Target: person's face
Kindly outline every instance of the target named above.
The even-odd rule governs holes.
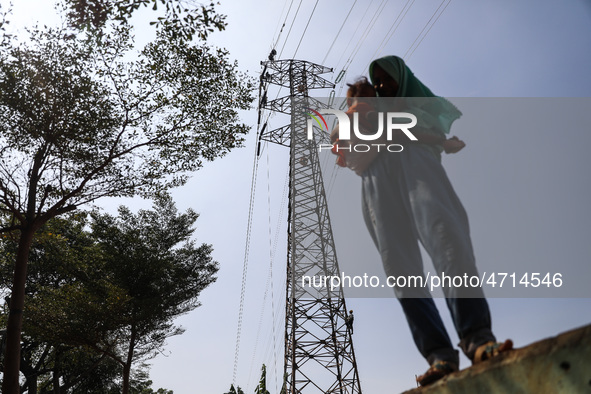
[[[396,97],[399,85],[391,76],[378,65],[376,64],[373,69],[373,77],[374,87],[381,98],[382,97]]]

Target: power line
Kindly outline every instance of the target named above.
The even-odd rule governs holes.
[[[298,44],[294,53],[293,58],[296,58],[296,55],[298,51],[302,41],[305,35],[311,20],[313,16],[319,1],[320,0],[316,0],[316,2],[312,11],[309,18],[303,33]]]
[[[423,33],[427,28],[427,27],[434,17],[439,10],[443,5],[446,0],[443,0],[440,4],[438,8],[435,10],[433,14],[427,22],[421,31],[417,36],[409,48],[405,53],[403,57],[404,59],[410,50],[421,36]]]
[[[406,16],[408,12],[414,3],[415,1],[408,0],[400,12],[390,28],[384,37],[384,38],[364,68],[365,71],[373,59],[375,59],[377,54],[385,47],[397,30]]]
[[[359,40],[349,58],[345,64],[344,69],[347,69],[361,48],[363,44],[367,38],[370,32],[373,28],[375,26],[375,22],[387,4],[387,0],[383,0],[374,14],[368,25],[365,30],[362,36]]]
[[[255,195],[258,165],[258,162],[255,148],[252,177],[251,188],[247,226],[245,248],[244,255],[240,302],[237,327],[237,334],[235,350],[235,355],[233,373],[233,384],[236,384],[236,380],[241,334],[244,309],[244,303],[246,287],[246,282],[248,266],[248,261],[252,228],[252,222],[253,216]]]
[[[272,45],[272,49],[276,49],[275,48],[279,40],[284,27],[288,17],[290,11],[293,4],[294,0],[291,0],[289,8],[285,17],[285,19],[282,25],[281,24],[281,29],[276,39]],[[287,0],[286,0],[283,8],[280,15],[282,15],[286,5],[287,4]],[[277,34],[277,30],[279,27],[279,22],[276,28],[274,35]]]
[[[337,33],[334,39],[325,55],[324,59],[322,60],[321,64],[325,64],[327,58],[337,40],[351,13],[354,7],[358,0],[355,0],[342,24]]]
[[[372,5],[374,1],[375,0],[372,0],[368,7],[366,9],[363,15],[359,21],[355,30],[345,49],[342,53],[340,58],[339,59],[336,63],[335,67],[338,68],[345,68],[343,67],[338,67],[342,59],[350,45],[353,41],[353,36],[354,38],[357,33],[357,32],[361,26],[364,19]]]
[[[427,31],[423,36],[419,42],[412,51],[409,55],[408,58],[406,56],[412,47],[416,41],[416,38],[415,41],[407,51],[403,57],[406,60],[410,59],[410,58],[424,39],[428,34],[434,25],[441,16],[447,7],[448,7],[451,2],[451,0],[449,0],[445,7],[443,9],[439,14],[435,20],[431,25]],[[446,0],[443,0],[441,4],[427,23],[423,29],[424,32],[424,30],[435,14],[441,7],[445,1]],[[419,35],[419,37],[422,32],[422,30]]]
[[[299,12],[299,10],[303,1],[304,0],[300,0],[300,2],[297,9],[293,19],[290,26],[288,33],[281,50],[279,54],[279,58],[281,58],[282,54],[286,44],[289,37],[295,21]]]
[[[345,63],[342,68],[346,74],[348,68],[359,51],[375,25],[375,22],[379,16],[383,11],[388,1],[383,0],[378,7],[367,25],[367,26],[362,35],[355,46],[349,57]],[[339,95],[342,90],[344,82],[344,77],[343,82],[340,86]]]
[[[269,254],[270,264],[269,271],[271,295],[271,305],[272,321],[274,321],[275,314],[274,305],[273,278],[273,266],[274,256],[272,236],[271,213],[270,169],[269,156],[269,150],[267,150],[267,193],[268,215],[268,225],[269,247]],[[277,366],[276,341],[275,326],[273,323],[272,328],[272,334],[274,362],[273,364],[275,375],[277,375]],[[277,380],[275,380],[275,393],[279,392],[277,385]]]

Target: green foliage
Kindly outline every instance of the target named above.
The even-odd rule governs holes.
[[[38,389],[40,393],[54,393],[54,376],[57,375],[60,379],[60,391],[93,394],[111,394],[120,393],[120,365],[112,360],[88,349],[80,347],[64,347],[56,344],[50,348],[50,352],[44,366],[46,373],[38,375],[31,373],[26,376],[28,382],[38,378]],[[29,355],[33,354],[29,348],[23,347],[24,354],[30,357],[28,365],[33,365],[36,360]],[[25,340],[32,339],[26,335]]]
[[[59,373],[65,387],[91,387],[101,378],[107,394],[110,381],[117,392],[122,388],[116,383],[121,374],[121,368],[152,357],[164,347],[166,338],[183,333],[182,328],[174,326],[173,319],[199,306],[198,297],[203,289],[215,281],[218,264],[211,259],[211,245],[197,245],[191,238],[198,215],[191,210],[179,214],[170,196],[164,195],[155,200],[153,210],[142,210],[135,214],[125,207],[121,207],[117,216],[95,212],[89,217],[81,213],[51,220],[37,235],[31,249],[29,283],[27,287],[28,303],[25,310],[23,349],[23,365],[34,379],[41,376],[39,387],[52,387],[52,378],[44,378],[40,371]],[[5,235],[0,241],[0,288],[9,287],[9,275],[4,275],[12,266],[11,253],[16,247],[16,239]],[[142,379],[131,380],[130,392],[147,393],[150,383],[145,375]]]
[[[125,310],[121,315],[127,322],[127,331],[135,331],[137,337],[135,347],[138,356],[151,356],[163,345],[166,338],[183,332],[172,324],[173,319],[199,306],[198,297],[201,291],[215,280],[214,274],[218,271],[218,264],[211,259],[211,245],[197,245],[190,238],[194,230],[192,226],[199,216],[191,210],[179,215],[170,197],[162,196],[156,200],[153,210],[149,211],[141,210],[135,215],[126,208],[120,208],[118,217],[95,213],[91,226],[93,234],[100,246],[104,261],[104,266],[101,275],[118,288],[124,289],[128,298],[125,304]]]
[[[238,122],[238,110],[250,108],[252,86],[251,81],[237,70],[237,65],[228,60],[228,53],[224,50],[187,44],[175,38],[170,30],[162,29],[157,39],[129,61],[132,44],[129,27],[119,26],[107,33],[67,35],[63,30],[32,31],[29,42],[22,44],[12,42],[0,52],[0,202],[22,222],[32,199],[37,203],[34,212],[58,214],[103,196],[153,196],[171,187],[183,184],[189,173],[201,167],[203,160],[211,160],[242,144],[249,127]]]
[[[63,0],[71,26],[80,27],[91,27],[97,29],[103,29],[108,21],[113,19],[123,23],[127,22],[138,9],[151,7],[153,11],[157,11],[160,4],[164,9],[165,13],[149,24],[173,30],[175,39],[190,40],[195,36],[201,39],[206,39],[208,34],[216,30],[224,30],[226,25],[225,15],[216,14],[214,2],[207,5],[201,4],[194,1],[171,0]]]
[[[243,390],[238,385],[236,389],[233,384],[232,384],[229,391],[226,393],[223,394],[244,394]]]
[[[105,196],[134,196],[155,197],[186,182],[190,173],[200,168],[205,160],[212,160],[241,145],[249,128],[238,120],[238,111],[248,109],[252,101],[253,81],[238,70],[226,51],[190,43],[194,34],[203,39],[215,28],[225,27],[224,17],[216,14],[213,6],[184,7],[185,2],[173,0],[64,0],[74,24],[85,29],[33,29],[28,40],[7,35],[5,31],[5,11],[0,8],[0,217],[0,233],[14,243],[6,247],[6,256],[13,259],[14,274],[11,289],[12,310],[7,320],[3,391],[16,392],[19,379],[22,313],[26,292],[36,295],[27,312],[39,320],[28,322],[28,334],[43,334],[47,343],[53,344],[65,339],[68,324],[78,334],[68,338],[74,347],[83,342],[119,362],[125,369],[122,392],[129,392],[129,370],[133,357],[149,357],[164,341],[167,336],[181,333],[165,317],[150,326],[139,311],[136,294],[148,294],[146,299],[157,312],[173,317],[199,305],[189,299],[174,307],[169,303],[181,300],[177,290],[162,296],[169,306],[160,308],[152,293],[170,287],[160,282],[151,290],[141,285],[149,282],[150,274],[138,275],[141,283],[125,283],[109,280],[119,273],[111,265],[116,258],[130,258],[130,264],[135,264],[140,255],[127,255],[116,248],[106,234],[101,240],[92,238],[88,248],[74,248],[58,258],[63,260],[57,271],[27,284],[27,261],[35,259],[34,235],[50,220]],[[157,20],[158,37],[139,52],[135,51],[130,25],[126,20],[138,9],[149,4],[165,6],[167,15]],[[195,254],[208,255],[208,248],[179,247],[188,262]],[[93,263],[94,271],[79,265],[68,253],[75,257],[79,253]],[[129,346],[126,359],[121,358],[120,338],[127,338]],[[207,283],[214,268],[207,262],[202,279]],[[103,258],[104,249],[123,253],[120,257]],[[63,240],[55,239],[52,245],[59,249]],[[196,296],[200,290],[186,288],[187,292]],[[96,215],[95,222],[111,220]],[[8,277],[11,268],[3,267]],[[32,370],[43,367],[39,362]]]
[[[145,369],[141,369],[135,373],[131,383],[130,391],[129,389],[130,394],[173,394],[174,391],[160,388],[156,391],[152,388],[152,382],[149,378],[147,373]]]
[[[255,389],[255,393],[258,394],[270,394],[266,387],[266,367],[264,363],[262,366],[261,373],[261,377],[258,385]]]

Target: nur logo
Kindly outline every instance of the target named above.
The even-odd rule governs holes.
[[[395,152],[402,151],[403,147],[399,144],[393,144],[389,145],[384,143],[372,144],[359,143],[356,141],[371,141],[384,140],[383,135],[385,130],[386,137],[385,141],[393,141],[394,130],[399,130],[412,141],[418,141],[417,137],[413,135],[409,129],[413,128],[417,123],[417,119],[415,115],[405,112],[377,112],[377,130],[371,135],[372,131],[360,126],[359,113],[355,112],[352,115],[352,123],[349,115],[343,111],[332,109],[322,109],[318,111],[308,108],[306,109],[313,113],[306,113],[312,117],[307,119],[307,140],[313,140],[313,122],[315,121],[319,126],[322,131],[323,127],[329,132],[326,120],[322,115],[336,115],[338,123],[338,141],[351,141],[347,147],[335,145],[336,149],[360,152],[366,152],[370,150],[372,146],[376,147],[379,152],[381,147],[387,147],[388,151]],[[334,145],[323,144],[319,144],[319,150],[326,149],[332,149]],[[391,150],[390,146],[396,146],[398,150]]]

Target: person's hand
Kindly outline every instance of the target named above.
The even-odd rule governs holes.
[[[456,153],[466,146],[466,144],[455,136],[453,136],[442,143],[445,153],[449,154],[454,153]]]

